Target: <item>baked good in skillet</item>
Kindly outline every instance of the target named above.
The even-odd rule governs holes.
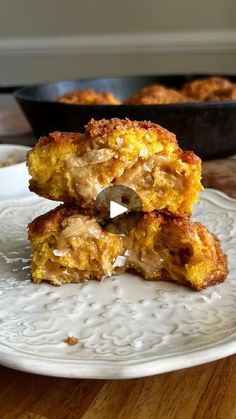
[[[86,88],[88,89],[84,89],[71,91],[57,98],[57,102],[62,103],[74,105],[118,105],[120,104],[120,100],[114,96],[112,92],[101,92],[91,88]]]
[[[167,104],[171,104],[186,103],[193,102],[193,99],[188,97],[184,94],[172,88],[168,88],[164,86],[156,84],[146,86],[136,93],[133,97],[129,98],[126,102],[127,105],[148,105]]]

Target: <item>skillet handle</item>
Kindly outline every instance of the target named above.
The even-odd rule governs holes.
[[[0,85],[0,94],[12,94],[17,90],[23,87],[24,86],[16,85]]]

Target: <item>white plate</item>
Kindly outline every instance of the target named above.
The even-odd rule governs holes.
[[[214,190],[206,190],[194,211],[194,219],[200,221],[220,238],[224,251],[228,255],[230,272],[225,283],[200,292],[196,292],[178,285],[161,282],[145,282],[137,276],[129,274],[114,277],[102,283],[92,281],[85,284],[73,284],[56,287],[45,284],[36,285],[31,283],[29,277],[30,249],[26,237],[26,226],[31,219],[55,206],[52,202],[38,198],[32,198],[0,203],[0,364],[16,369],[53,376],[99,378],[124,378],[145,376],[192,366],[221,358],[236,352],[236,201]],[[68,336],[76,336],[80,340],[76,346],[69,346],[62,341]]]
[[[29,180],[30,178],[26,164],[26,156],[28,152],[31,148],[27,146],[18,145],[10,144],[0,144],[0,161],[4,161],[9,158],[12,154],[19,163],[13,164],[9,166],[4,167],[0,167],[0,200],[9,200],[9,199],[26,197],[32,195],[28,188]]]

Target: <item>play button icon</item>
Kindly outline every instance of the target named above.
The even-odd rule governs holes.
[[[128,208],[113,201],[110,201],[110,218],[112,218],[117,217],[117,216],[127,212],[128,210]]]
[[[115,185],[104,189],[104,190],[99,193],[96,199],[96,208],[94,213],[96,220],[103,229],[115,234],[125,234],[137,225],[142,215],[142,204],[141,200],[134,190],[128,187],[121,185]]]

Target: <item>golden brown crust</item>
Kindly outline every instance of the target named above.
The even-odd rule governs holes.
[[[179,230],[180,235],[182,236],[186,235],[191,238],[196,234],[200,237],[201,241],[208,247],[208,254],[206,251],[205,258],[205,263],[212,263],[215,267],[214,271],[208,274],[199,286],[194,285],[194,286],[190,283],[189,285],[196,290],[200,290],[208,286],[217,284],[222,282],[226,277],[228,273],[227,256],[222,252],[219,239],[214,235],[209,233],[207,229],[202,224],[197,222],[193,223],[191,220],[178,218],[172,221],[171,218],[168,220],[168,224],[172,233],[175,229]]]
[[[82,139],[83,138],[83,134],[79,133],[69,132],[63,132],[55,131],[46,136],[42,137],[38,140],[38,144],[42,146],[47,146],[45,145],[50,144],[54,143],[54,144],[59,146],[69,142],[72,143],[79,143]]]
[[[41,215],[34,219],[28,226],[28,233],[29,239],[33,238],[36,235],[43,235],[50,232],[55,231],[59,231],[61,224],[64,219],[69,217],[74,214],[78,214],[78,207],[73,205],[61,204],[61,205],[44,214]],[[87,215],[93,215],[92,211],[86,209],[80,208],[79,210],[80,214]]]
[[[201,158],[196,155],[192,151],[186,150],[187,151],[183,151],[182,158],[181,158],[183,162],[190,164],[197,164],[201,163]]]
[[[157,124],[146,120],[142,121],[138,121],[134,120],[132,121],[127,118],[123,119],[115,118],[109,119],[111,120],[106,119],[98,120],[92,119],[85,127],[85,134],[88,138],[97,137],[104,137],[110,134],[115,131],[132,130],[138,130],[143,129],[149,131],[154,131],[161,139],[165,141],[169,141],[173,142],[177,144],[177,142],[175,134],[171,132]]]
[[[183,93],[197,101],[208,101],[210,96],[215,94],[214,93],[219,90],[224,90],[230,88],[233,84],[226,78],[216,76],[214,77],[210,77],[199,79],[194,80],[185,84],[182,90]]]
[[[65,207],[65,206],[62,205],[34,219],[28,226],[28,236],[30,241],[35,235],[42,235],[46,233],[46,232],[49,233],[54,230],[59,228],[60,225],[63,219],[69,215],[70,210]]]
[[[62,103],[76,105],[116,105],[120,104],[120,103],[119,99],[114,96],[111,92],[101,92],[91,88],[89,89],[90,88],[86,89],[78,90],[71,91],[61,96],[57,99],[57,102]]]
[[[232,85],[231,87],[223,88],[216,90],[212,93],[207,96],[205,100],[208,102],[215,101],[221,101],[236,100],[236,85]]]
[[[142,89],[135,95],[127,100],[126,103],[128,105],[146,105],[165,104],[186,103],[193,102],[193,99],[188,97],[182,93],[174,89],[163,87],[165,86],[155,84],[153,85],[146,86]]]

